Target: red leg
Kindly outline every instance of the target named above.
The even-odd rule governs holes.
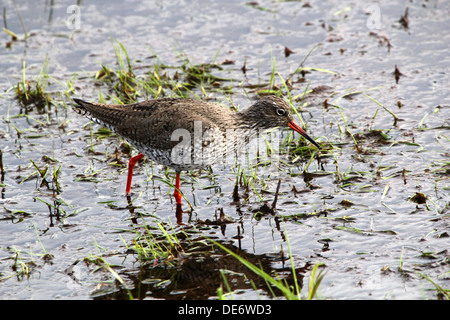
[[[176,177],[175,190],[173,195],[176,201],[176,211],[177,223],[180,224],[182,223],[182,212],[183,214],[182,207],[182,196],[180,192],[180,173],[176,172]]]
[[[131,185],[133,174],[134,167],[137,162],[145,156],[141,153],[131,158],[130,157],[128,168],[128,174],[126,190],[126,194],[129,194],[131,190]]]
[[[176,173],[176,177],[175,190],[173,195],[175,198],[177,204],[181,204],[182,196],[180,192],[180,173]]]

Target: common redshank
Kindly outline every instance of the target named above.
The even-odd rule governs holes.
[[[174,169],[176,173],[175,191],[173,195],[176,201],[176,212],[177,220],[181,222],[182,208],[182,196],[180,190],[180,171],[198,169],[213,165],[224,153],[235,152],[240,150],[256,135],[257,131],[276,127],[287,126],[300,134],[318,148],[320,147],[293,119],[290,106],[281,98],[276,96],[266,96],[258,100],[251,106],[241,111],[236,112],[220,105],[200,100],[184,98],[160,98],[127,105],[90,103],[79,99],[73,99],[76,104],[74,110],[90,119],[111,130],[126,140],[141,153],[130,158],[128,168],[128,176],[126,188],[126,194],[130,194],[134,165],[145,156],[158,163]],[[190,139],[200,133],[201,139]]]

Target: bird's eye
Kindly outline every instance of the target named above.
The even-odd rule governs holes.
[[[284,116],[286,114],[286,110],[282,109],[277,109],[276,111],[277,115],[282,116]]]

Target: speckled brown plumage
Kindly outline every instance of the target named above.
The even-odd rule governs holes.
[[[231,152],[249,142],[248,140],[255,134],[258,129],[266,129],[281,126],[287,126],[293,121],[289,105],[282,99],[274,96],[270,96],[259,100],[247,109],[239,112],[235,112],[218,104],[192,99],[182,99],[170,98],[156,99],[128,105],[107,105],[87,102],[77,99],[73,100],[78,104],[75,108],[79,113],[117,133],[124,138],[138,150],[155,162],[174,168],[176,171],[196,169],[211,165],[216,161],[216,157],[202,161],[188,161],[191,163],[174,163],[171,151],[181,140],[176,140],[175,129],[186,129],[192,136],[194,133],[195,120],[201,125],[202,137],[204,137],[209,133],[223,135],[216,138],[217,145],[211,145],[211,139],[203,139],[201,147],[206,148],[210,147],[211,151],[202,152],[206,154],[215,152],[219,155],[218,149],[228,148],[227,152]],[[229,141],[233,128],[239,136]]]
[[[145,155],[156,162],[173,168],[177,173],[177,180],[176,189],[179,189],[179,171],[201,168],[211,165],[223,156],[223,152],[235,152],[245,146],[258,131],[275,127],[288,126],[299,133],[319,148],[319,145],[304,132],[293,120],[290,110],[290,106],[281,98],[274,96],[267,96],[256,101],[253,105],[239,112],[235,112],[220,105],[199,100],[182,98],[169,98],[155,99],[133,104],[123,105],[108,105],[88,102],[78,99],[74,99],[75,105],[74,110],[92,120],[110,129],[125,139],[142,153],[130,159],[129,174],[126,191],[130,193],[130,187],[133,168],[136,161]],[[186,134],[192,153],[182,161],[175,158],[173,152]],[[181,195],[175,190],[175,196],[181,211]],[[199,159],[197,151],[202,153]]]

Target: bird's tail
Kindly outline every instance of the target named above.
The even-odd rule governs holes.
[[[111,108],[112,107],[101,104],[87,102],[77,98],[73,98],[75,105],[72,106],[75,111],[80,114],[95,122],[112,130],[119,122],[123,118],[122,111],[117,109]]]

